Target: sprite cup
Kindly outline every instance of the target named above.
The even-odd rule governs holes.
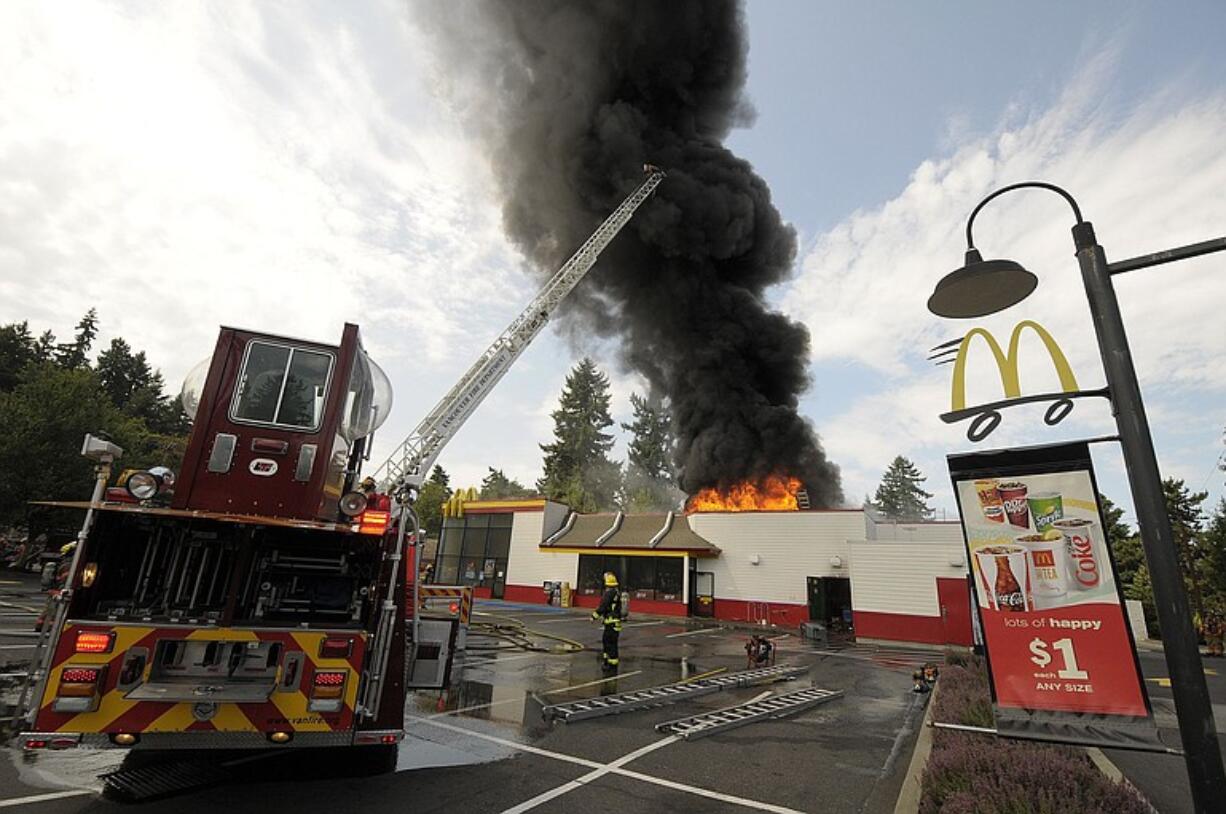
[[[1057,520],[1063,519],[1063,506],[1061,494],[1054,492],[1034,492],[1027,495],[1031,518],[1038,533],[1044,532],[1051,528],[1053,523]]]

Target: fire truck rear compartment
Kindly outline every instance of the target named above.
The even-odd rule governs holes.
[[[130,691],[126,696],[129,700],[146,701],[191,702],[206,700],[214,702],[255,703],[266,701],[276,687],[278,666],[281,660],[282,646],[279,642],[164,639],[157,642],[148,681]]]
[[[375,538],[340,532],[255,526],[190,519],[152,519],[118,513],[102,513],[85,553],[86,560],[97,563],[95,584],[78,592],[72,616],[94,620],[306,628],[361,628],[369,618],[379,559]]]

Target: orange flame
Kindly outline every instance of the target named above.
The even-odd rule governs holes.
[[[793,476],[771,475],[758,483],[740,482],[723,491],[712,488],[704,488],[691,497],[687,505],[686,513],[703,512],[778,511],[798,511],[797,492],[803,488],[802,482]]]

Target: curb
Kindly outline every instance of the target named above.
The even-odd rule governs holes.
[[[1151,814],[1160,814],[1142,791],[1128,779],[1113,761],[1100,749],[1096,747],[1086,747],[1086,754],[1097,769],[1113,783],[1123,784],[1133,789],[1148,806]]]
[[[915,747],[900,789],[899,794],[894,810],[894,814],[918,814],[919,806],[922,794],[922,775],[932,748],[933,732],[932,722],[935,696],[939,692],[940,682],[938,679],[928,697],[927,706],[921,721]]]

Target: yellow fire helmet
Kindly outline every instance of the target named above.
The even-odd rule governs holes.
[[[616,575],[611,572],[604,572],[604,583],[606,587],[617,587],[618,583]]]

